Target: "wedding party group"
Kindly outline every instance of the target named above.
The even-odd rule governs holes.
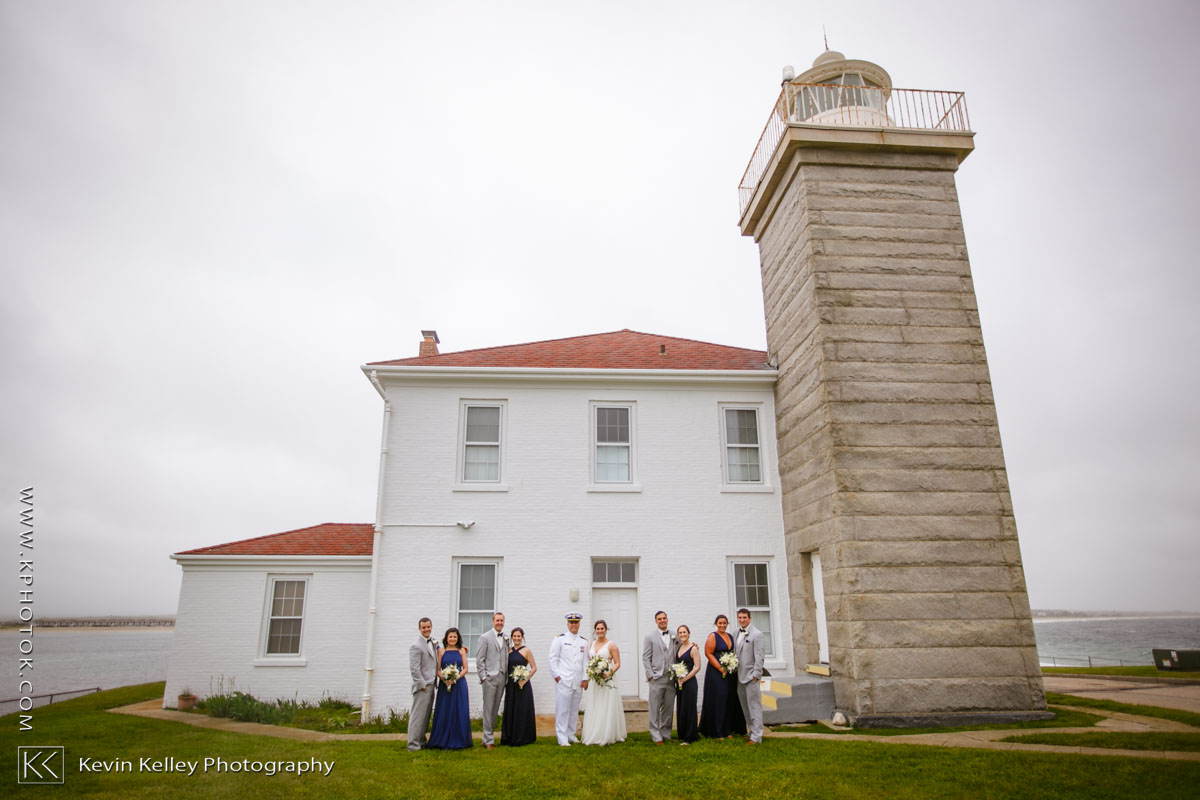
[[[701,738],[746,737],[749,744],[760,744],[763,730],[760,686],[765,656],[764,634],[752,625],[748,609],[738,609],[736,631],[729,631],[729,619],[721,613],[702,646],[693,640],[687,624],[671,629],[666,611],[654,614],[655,628],[642,639],[641,662],[649,689],[649,732],[655,746],[675,739],[684,746]],[[581,614],[566,614],[566,630],[551,641],[548,657],[549,670],[555,682],[555,729],[558,746],[603,745],[624,741],[627,733],[622,696],[615,679],[623,660],[604,620],[594,622],[592,641],[580,635]],[[408,725],[408,749],[464,749],[472,746],[468,683],[468,652],[458,628],[447,629],[439,645],[433,638],[430,618],[422,618],[418,624],[420,635],[409,650],[413,696]],[[482,745],[494,749],[497,715],[501,715],[500,745],[519,746],[536,742],[536,721],[533,692],[529,685],[538,667],[520,626],[505,634],[505,615],[497,610],[492,617],[492,629],[479,635],[474,662],[482,693]],[[698,676],[705,669],[702,703],[698,705]],[[578,715],[583,710],[582,734],[578,733]]]

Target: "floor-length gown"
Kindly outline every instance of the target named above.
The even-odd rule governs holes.
[[[586,745],[603,745],[626,740],[626,727],[622,699],[615,675],[607,686],[602,686],[592,680],[585,691],[582,703],[584,710],[584,718],[581,742]],[[588,650],[591,656],[601,655],[611,660],[611,640],[597,651]]]
[[[445,684],[439,676],[432,728],[427,747],[433,749],[463,749],[471,747],[473,743],[470,729],[468,681],[462,678],[452,684],[452,689],[448,691]],[[457,650],[446,650],[442,657],[439,670],[452,664],[463,670],[463,658]]]
[[[508,678],[505,692],[500,745],[519,746],[536,742],[536,727],[535,708],[532,683],[528,681],[522,689],[511,676],[513,667],[529,665],[527,660],[517,649],[509,652],[508,663]]]
[[[736,673],[723,678],[719,670],[709,662],[706,667],[702,707],[699,730],[703,736],[711,738],[722,738],[736,734],[745,734],[746,730],[744,718],[737,695]],[[718,632],[713,632],[715,643],[713,656],[719,660],[722,654],[732,649],[732,636],[728,645]]]
[[[677,736],[681,742],[696,742],[699,737],[697,718],[697,688],[698,682],[696,676],[691,676],[676,693],[676,716]],[[690,643],[683,656],[676,654],[677,661],[681,662],[686,665],[689,673],[695,668],[695,661],[693,655],[696,651],[696,647]]]

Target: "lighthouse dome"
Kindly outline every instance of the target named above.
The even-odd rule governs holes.
[[[785,87],[789,95],[789,121],[809,124],[878,127],[891,124],[885,108],[892,88],[891,76],[881,67],[871,62],[846,58],[841,52],[826,50],[815,59],[811,68],[792,79]]]

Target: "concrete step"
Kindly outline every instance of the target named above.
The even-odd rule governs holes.
[[[762,693],[763,716],[764,724],[770,725],[830,719],[835,711],[833,682],[831,678],[809,674],[803,674],[793,677],[780,677],[764,678],[759,682]]]
[[[648,701],[635,696],[622,696],[623,709],[626,713],[633,712],[648,712]]]

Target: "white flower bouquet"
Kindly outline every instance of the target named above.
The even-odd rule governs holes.
[[[518,683],[520,689],[524,687],[524,682],[529,680],[531,673],[529,665],[518,665],[513,667],[510,674],[510,678]]]
[[[453,685],[461,676],[461,669],[453,663],[444,667],[439,673],[441,677],[447,684],[447,691],[451,691]]]
[[[685,662],[674,662],[670,668],[670,673],[674,680],[677,687],[681,690],[684,679],[686,678],[690,671]]]
[[[738,669],[739,661],[736,655],[731,650],[722,654],[718,659],[721,664],[726,670],[727,676],[735,673]]]
[[[606,686],[610,685],[615,671],[611,660],[602,656],[597,655],[591,657],[588,662],[586,669],[586,675],[588,680],[594,682],[600,686]]]

